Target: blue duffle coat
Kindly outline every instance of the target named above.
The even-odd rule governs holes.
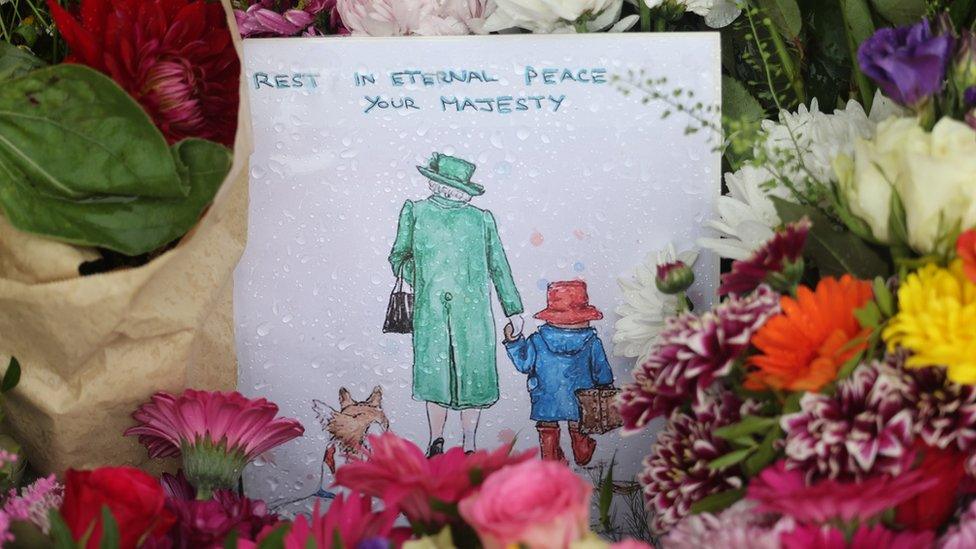
[[[613,376],[603,344],[594,328],[572,329],[558,328],[549,324],[545,324],[527,338],[521,337],[513,341],[505,342],[507,353],[518,371],[528,375],[527,385],[531,400],[531,419],[535,421],[579,421],[580,415],[576,391],[613,383]]]

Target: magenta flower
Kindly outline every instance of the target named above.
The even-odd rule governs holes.
[[[927,19],[909,27],[880,29],[860,46],[858,53],[858,61],[862,71],[877,83],[886,96],[903,106],[916,108],[941,91],[945,83],[946,74],[953,52],[954,39],[948,34],[934,35],[931,24]]]
[[[784,533],[781,539],[782,546],[792,549],[915,549],[931,547],[934,540],[934,533],[930,531],[907,531],[895,532],[880,525],[868,526],[862,526],[853,533],[849,543],[844,532],[830,526],[806,525],[798,527],[792,531]]]
[[[796,287],[804,272],[803,251],[812,224],[806,217],[799,221],[789,224],[775,235],[747,259],[734,262],[730,271],[722,276],[722,281],[719,291],[719,295],[736,294],[747,294],[763,284],[768,284],[778,291],[787,292]]]
[[[857,480],[877,474],[896,475],[911,466],[913,433],[912,411],[905,407],[895,379],[879,374],[879,365],[865,365],[858,368],[851,377],[838,383],[835,394],[806,393],[802,398],[800,412],[782,416],[781,425],[786,434],[785,454],[788,468],[800,470],[809,482],[824,478],[846,480]]]
[[[617,404],[623,418],[625,433],[632,433],[641,429],[654,418],[667,415],[683,404],[694,399],[697,393],[710,387],[716,379],[728,374],[735,362],[749,346],[752,335],[771,317],[779,313],[780,296],[765,285],[749,296],[733,296],[713,310],[705,313],[700,317],[689,313],[670,319],[649,359],[633,371],[634,381],[623,387]]]
[[[903,473],[895,477],[877,476],[866,478],[858,482],[846,482],[824,480],[808,486],[801,472],[788,469],[785,461],[780,461],[766,469],[751,481],[747,490],[747,498],[756,501],[760,512],[777,513],[791,517],[801,522],[820,524],[836,520],[846,523],[866,521],[889,509],[893,508],[932,487],[937,483],[937,479],[926,478],[924,472],[916,470]]]
[[[265,37],[274,36],[287,37],[301,35],[319,35],[317,25],[329,31],[335,32],[341,30],[336,9],[336,0],[314,0],[294,2],[290,1],[283,2],[272,0],[259,0],[244,10],[238,9],[234,10],[239,30],[243,37]]]
[[[43,533],[47,534],[50,527],[49,515],[51,510],[59,508],[63,500],[64,486],[58,482],[54,475],[39,478],[30,485],[22,489],[18,495],[16,489],[11,489],[0,513],[6,516],[9,520],[29,522],[38,527]]]
[[[179,397],[160,391],[132,415],[139,424],[124,431],[126,436],[138,436],[141,443],[147,447],[150,457],[174,457],[182,455],[186,474],[197,490],[206,495],[214,488],[234,488],[244,466],[259,455],[302,435],[305,431],[297,419],[277,418],[278,406],[262,398],[251,400],[236,392],[211,392],[188,389]]]
[[[371,499],[363,494],[339,495],[330,505],[326,513],[322,513],[317,502],[311,516],[300,515],[295,520],[279,546],[285,549],[304,549],[310,547],[364,549],[398,547],[409,535],[409,531],[401,532],[393,527],[397,514],[395,510],[389,509],[378,513],[372,511]]]
[[[709,466],[710,462],[732,451],[731,444],[713,433],[717,428],[737,422],[743,415],[757,411],[755,403],[749,402],[743,403],[731,392],[724,391],[719,394],[703,394],[698,398],[691,415],[676,410],[653,444],[650,455],[644,460],[644,470],[637,477],[643,487],[648,506],[652,513],[651,526],[658,533],[667,532],[689,513],[693,504],[707,496],[728,490],[741,488],[745,483],[737,467],[714,469]]]

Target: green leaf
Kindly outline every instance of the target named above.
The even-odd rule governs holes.
[[[50,534],[51,540],[55,549],[74,549],[79,546],[75,541],[68,526],[67,526],[57,508],[49,510],[48,514],[50,525]]]
[[[909,240],[909,234],[907,226],[907,214],[905,210],[904,204],[896,188],[892,187],[889,207],[890,211],[889,218],[889,239],[893,246],[897,246],[903,249],[910,249]]]
[[[745,489],[734,489],[717,493],[706,497],[692,504],[691,511],[693,514],[708,513],[716,513],[727,508],[744,497],[745,493]]]
[[[615,464],[616,453],[614,453],[605,476],[600,482],[598,507],[600,524],[607,532],[612,527],[610,513],[613,497],[613,484],[614,480],[613,471]]]
[[[13,164],[38,192],[57,199],[103,198],[107,196],[121,197],[184,198],[189,194],[189,187],[180,178],[164,137],[137,103],[107,76],[81,65],[62,64],[37,70],[7,83],[0,90],[0,149],[7,163]]]
[[[101,508],[102,522],[102,534],[100,542],[100,549],[119,549],[120,543],[120,538],[118,525],[112,513],[106,504]]]
[[[723,469],[739,463],[746,459],[754,450],[754,448],[744,448],[746,449],[735,450],[711,461],[709,464],[709,468],[716,470]]]
[[[976,22],[976,0],[953,0],[949,7],[949,14],[956,28],[971,28]]]
[[[237,528],[234,528],[227,534],[224,540],[223,545],[224,549],[236,549],[238,546],[239,533]]]
[[[798,412],[801,409],[800,402],[805,393],[799,392],[791,393],[786,399],[783,405],[783,414],[790,414]]]
[[[815,207],[796,204],[776,197],[771,197],[783,222],[794,222],[807,215],[813,224],[807,240],[807,255],[815,261],[820,271],[821,276],[840,276],[848,273],[855,277],[863,279],[872,279],[877,276],[887,276],[891,273],[889,265],[877,252],[848,230],[833,223],[828,217]]]
[[[891,318],[895,313],[895,300],[891,291],[888,287],[883,277],[876,277],[873,282],[873,290],[875,301],[877,302],[879,309],[885,318]]]
[[[839,370],[836,379],[841,380],[849,378],[854,371],[861,364],[864,354],[863,352],[858,353],[843,364]]]
[[[768,431],[762,442],[754,453],[743,462],[743,470],[747,476],[753,477],[758,474],[776,459],[778,452],[775,448],[775,444],[783,435],[782,431],[778,426]]]
[[[875,27],[867,0],[839,0],[848,42],[849,54],[852,60],[852,68],[861,96],[861,101],[866,111],[870,111],[874,95],[874,89],[871,83],[859,68],[857,61],[857,53],[860,45],[874,34]]]
[[[283,546],[283,540],[290,528],[290,524],[285,523],[276,527],[257,544],[257,549],[281,549]]]
[[[0,41],[0,82],[6,82],[22,76],[45,65],[43,61],[24,50],[4,41]]]
[[[765,118],[765,111],[759,102],[747,89],[741,82],[730,76],[722,75],[722,114],[730,119],[751,122],[758,122]]]
[[[768,16],[783,36],[790,40],[797,40],[802,30],[802,19],[801,12],[796,0],[756,0],[756,4],[760,8],[764,15]]]
[[[184,235],[198,220],[204,209],[208,206],[230,168],[231,158],[229,150],[218,144],[204,140],[188,139],[173,145],[171,152],[181,178],[190,191],[186,198],[171,199],[142,197],[121,199],[113,197],[75,201],[54,198],[37,190],[26,177],[0,155],[0,205],[13,225],[22,230],[47,236],[75,244],[107,248],[127,255],[136,255],[156,249]]]
[[[854,311],[855,318],[857,319],[861,327],[873,329],[878,327],[882,321],[882,315],[877,303],[873,301],[869,301],[862,307]]]
[[[872,0],[872,4],[875,10],[886,20],[896,26],[902,26],[912,24],[918,21],[925,16],[927,8],[926,0]]]
[[[755,416],[745,416],[741,421],[719,428],[714,431],[715,435],[726,440],[730,440],[759,433],[764,433],[774,426],[778,424],[778,418],[770,418]]]
[[[16,357],[11,357],[8,366],[0,383],[0,393],[5,393],[10,391],[18,385],[21,375],[21,368],[19,362]]]

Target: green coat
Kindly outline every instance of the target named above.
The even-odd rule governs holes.
[[[523,305],[491,213],[468,204],[436,196],[424,200],[405,202],[400,214],[397,235],[389,258],[394,274],[401,273],[414,290],[413,347],[413,395],[415,399],[439,404],[455,409],[479,408],[493,405],[499,398],[498,377],[496,365],[496,334],[491,305],[491,284],[495,288],[505,316],[523,313]]]

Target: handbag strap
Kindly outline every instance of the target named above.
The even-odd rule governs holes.
[[[396,273],[396,281],[393,290],[394,293],[401,293],[403,290],[404,277],[402,276],[403,268],[404,268],[402,263],[400,267]]]

